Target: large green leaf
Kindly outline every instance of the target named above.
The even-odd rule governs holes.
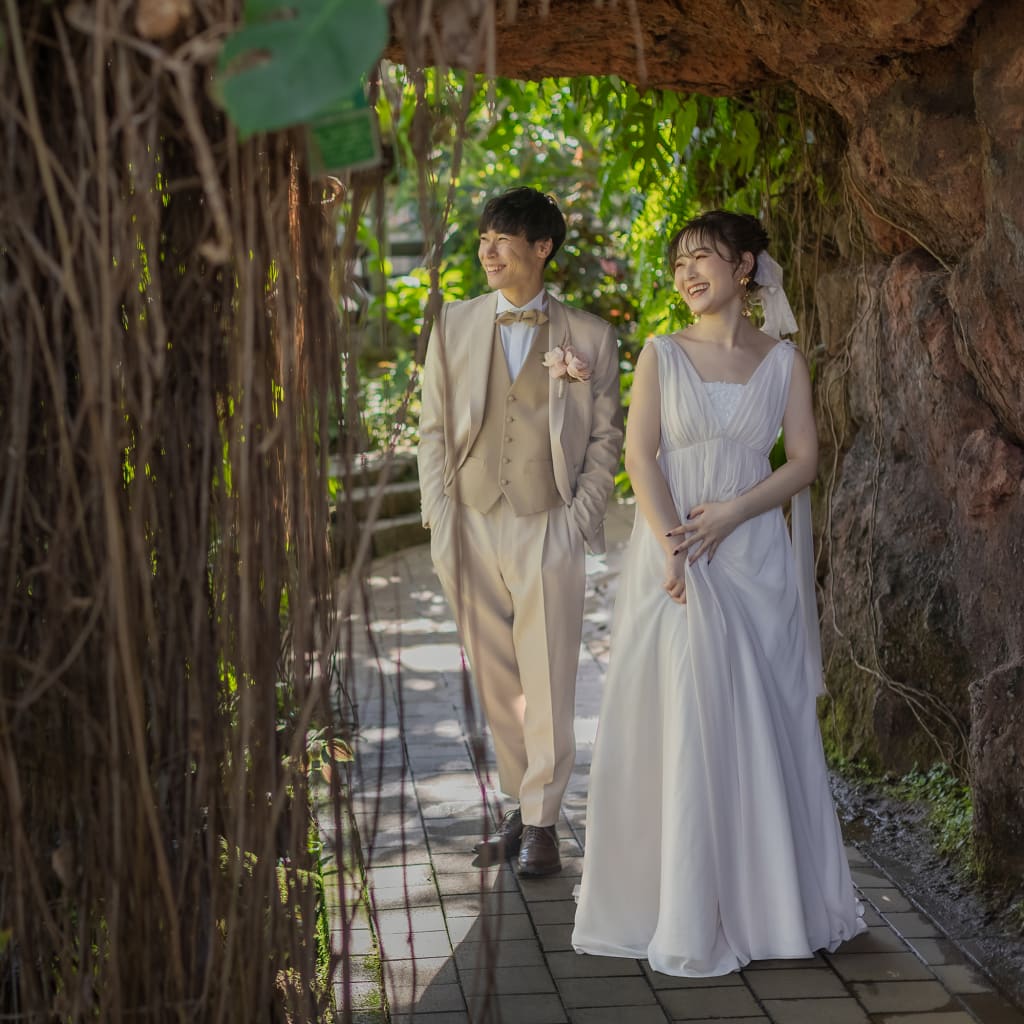
[[[225,107],[243,136],[307,122],[353,94],[366,71],[377,61],[388,39],[387,11],[378,0],[247,0],[244,26],[227,39],[221,57],[218,87]]]

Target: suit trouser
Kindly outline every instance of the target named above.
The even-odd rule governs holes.
[[[585,583],[583,538],[564,506],[518,518],[504,497],[486,514],[448,498],[437,522],[432,525],[431,552],[435,567],[452,610],[474,675],[476,690],[494,742],[500,787],[504,794],[519,801],[525,824],[554,825],[575,763],[574,702],[581,635]]]

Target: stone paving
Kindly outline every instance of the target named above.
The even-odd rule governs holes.
[[[358,880],[346,880],[348,908],[333,904],[335,950],[346,955],[356,1024],[500,1024],[661,1024],[668,1021],[727,1024],[1024,1024],[1024,1016],[1000,995],[982,971],[854,847],[848,848],[855,882],[865,902],[869,931],[832,954],[806,960],[757,962],[736,975],[690,981],[653,973],[646,962],[576,955],[569,946],[575,907],[571,892],[581,873],[587,782],[607,651],[616,568],[633,519],[633,505],[610,506],[608,557],[588,559],[588,592],[577,696],[577,764],[559,828],[564,869],[557,877],[522,880],[507,865],[483,868],[475,862],[471,847],[484,831],[484,807],[495,821],[499,812],[488,775],[478,776],[471,754],[463,667],[454,623],[432,571],[426,546],[408,550],[373,563],[363,614],[354,618],[354,678],[350,683],[360,724],[353,778],[354,816],[366,868],[363,906],[358,907]],[[384,983],[383,1002],[377,974],[378,956]]]

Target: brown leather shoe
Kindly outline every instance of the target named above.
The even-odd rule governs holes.
[[[528,876],[541,876],[556,873],[561,870],[558,840],[555,826],[534,826],[526,825],[523,830],[518,860],[519,875]]]
[[[523,829],[521,811],[517,808],[506,813],[493,835],[475,845],[474,849],[485,866],[513,857],[518,853]]]

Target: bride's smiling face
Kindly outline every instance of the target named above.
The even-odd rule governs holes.
[[[683,237],[679,242],[673,264],[673,272],[675,288],[695,315],[710,313],[744,296],[744,287],[739,280],[749,271],[748,263],[753,264],[749,253],[730,260],[709,237]]]

